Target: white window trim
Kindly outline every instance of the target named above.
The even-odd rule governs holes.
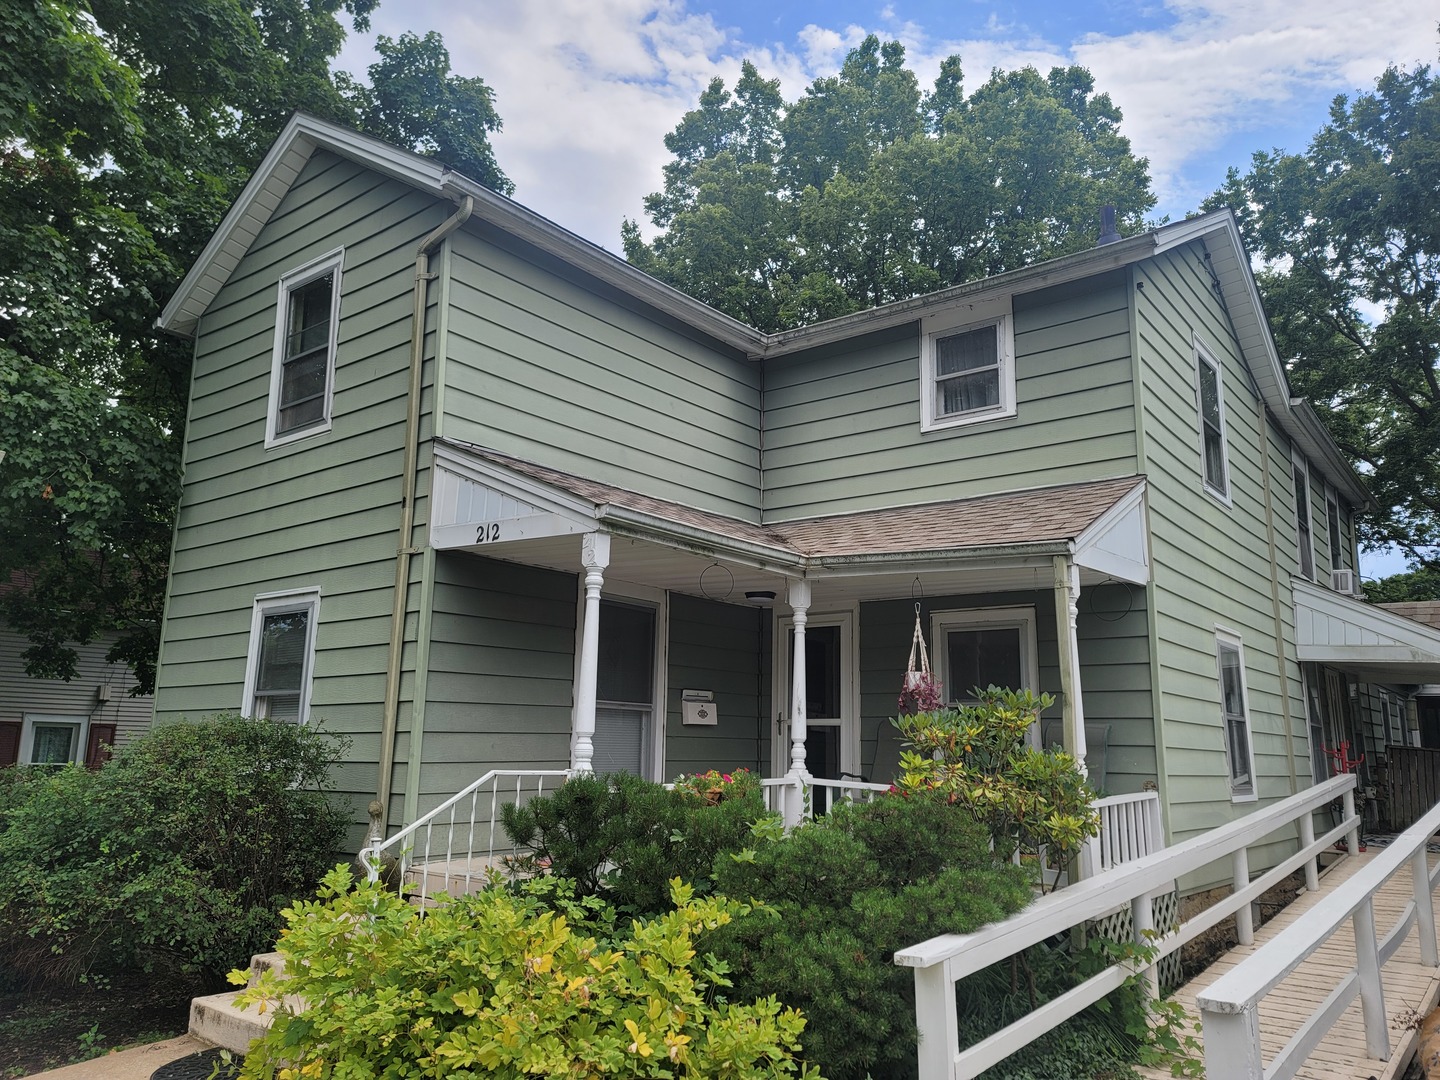
[[[342,246],[284,274],[278,282],[272,363],[267,404],[265,448],[269,449],[281,446],[331,430],[335,367],[338,342],[339,318],[344,252]],[[291,292],[333,271],[334,275],[331,303],[330,332],[326,360],[326,379],[323,420],[319,423],[277,435],[279,400],[289,317],[289,296]]]
[[[942,430],[1013,417],[1017,414],[1014,330],[1009,296],[1004,296],[986,303],[975,304],[929,316],[922,320],[920,347],[920,399],[922,432]],[[997,359],[999,367],[999,403],[994,409],[940,417],[936,417],[936,380],[935,343],[938,338],[980,329],[987,326],[995,326],[997,333]]]
[[[89,716],[35,713],[23,713],[22,718],[22,727],[17,760],[20,765],[32,765],[31,759],[34,748],[34,728],[36,724],[65,725],[77,727],[77,737],[69,764],[84,764],[88,738]]]
[[[1326,497],[1326,530],[1327,544],[1330,548],[1330,572],[1345,568],[1343,547],[1344,537],[1344,520],[1337,493],[1333,487],[1327,483],[1325,491]],[[1331,508],[1333,507],[1336,526],[1334,538],[1330,534]]]
[[[1194,384],[1200,459],[1199,468],[1203,489],[1208,495],[1228,508],[1232,506],[1231,481],[1228,461],[1229,443],[1228,424],[1224,385],[1224,368],[1217,358],[1215,353],[1198,334],[1193,334],[1192,341],[1194,372]],[[1215,370],[1220,428],[1221,452],[1221,465],[1223,490],[1212,485],[1206,473],[1205,428],[1203,401],[1201,386],[1201,365],[1207,365]]]
[[[653,700],[648,736],[642,748],[642,767],[644,779],[664,783],[666,763],[666,729],[668,725],[668,683],[669,595],[666,590],[634,583],[607,579],[602,587],[601,600],[652,608],[655,613],[654,684],[652,688]],[[577,578],[577,611],[572,686],[578,688],[584,628],[584,574]],[[572,701],[570,752],[570,761],[574,756],[574,710],[579,701]],[[597,696],[597,708],[601,704]]]
[[[958,688],[952,685],[948,668],[949,656],[945,636],[949,631],[1016,627],[1020,632],[1021,672],[1025,685],[1009,689],[1039,691],[1039,684],[1036,627],[1036,609],[1032,606],[1012,607],[938,610],[931,612],[931,639],[936,669],[947,702],[968,702],[973,699],[959,697],[958,691],[968,692],[971,688]]]
[[[1315,519],[1308,463],[1304,455],[1292,450],[1292,484],[1294,480],[1294,470],[1298,469],[1303,475],[1305,510],[1308,530],[1301,529],[1300,505],[1301,501],[1297,491],[1295,502],[1295,523],[1297,527],[1297,559],[1296,574],[1307,580],[1316,581],[1318,576],[1318,563],[1315,550]],[[1308,531],[1310,541],[1310,574],[1305,574],[1304,561],[1302,546],[1305,531]]]
[[[308,611],[305,651],[297,723],[304,725],[309,723],[320,602],[322,591],[319,586],[258,594],[253,603],[244,687],[239,712],[244,716],[252,716],[254,712],[254,696],[258,671],[259,653],[264,619],[267,615],[304,610]]]
[[[1217,624],[1215,628],[1215,649],[1218,701],[1226,768],[1227,783],[1230,787],[1232,804],[1258,801],[1258,780],[1256,772],[1253,714],[1249,697],[1247,670],[1243,643],[1240,633]],[[1221,654],[1222,647],[1235,650],[1238,655],[1241,697],[1244,716],[1248,757],[1249,790],[1236,788],[1230,769],[1229,725],[1224,710],[1224,687]]]

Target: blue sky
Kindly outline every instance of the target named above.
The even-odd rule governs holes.
[[[1333,96],[1367,89],[1390,62],[1407,66],[1436,62],[1440,11],[1433,0],[1171,0],[1131,3],[1116,0],[827,0],[381,0],[370,35],[352,37],[336,65],[360,75],[373,59],[373,35],[438,30],[447,41],[456,73],[482,77],[493,87],[505,128],[494,140],[498,162],[516,184],[516,199],[595,243],[618,250],[621,218],[640,218],[642,196],[658,188],[667,155],[662,141],[714,74],[731,83],[749,58],[793,100],[814,78],[835,73],[849,48],[871,33],[902,42],[923,86],[930,83],[945,56],[960,54],[970,90],[996,68],[1082,63],[1122,109],[1135,152],[1149,158],[1158,214],[1181,218],[1220,184],[1228,166],[1244,167],[1256,149],[1301,150],[1324,121]],[[1404,569],[1394,562],[1366,567],[1367,575]]]

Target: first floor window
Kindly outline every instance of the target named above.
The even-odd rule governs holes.
[[[1034,689],[1034,611],[1030,608],[937,612],[932,616],[933,636],[941,661],[939,673],[947,700],[968,703],[976,702],[975,689],[983,690],[992,685],[1011,690]]]
[[[1009,314],[982,323],[960,326],[935,325],[939,320],[927,320],[921,351],[922,430],[1015,415],[1014,347]]]
[[[1216,635],[1221,706],[1231,792],[1233,797],[1252,797],[1256,794],[1242,646],[1239,639],[1224,635]]]
[[[310,590],[270,594],[257,598],[253,614],[243,713],[249,716],[289,722],[307,722],[320,590]]]
[[[86,717],[34,714],[25,714],[18,759],[22,764],[54,766],[78,763],[83,760],[85,730],[87,722]]]

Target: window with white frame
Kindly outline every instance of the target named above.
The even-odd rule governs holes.
[[[598,663],[593,768],[599,774],[625,773],[657,780],[659,771],[655,763],[657,679],[661,645],[660,630],[661,616],[657,605],[602,599],[599,612]]]
[[[1327,490],[1327,523],[1330,554],[1330,567],[1332,572],[1344,569],[1343,558],[1341,519],[1338,497],[1333,490]]]
[[[1216,638],[1217,663],[1224,738],[1232,800],[1255,798],[1254,762],[1245,674],[1243,647],[1239,636],[1226,631],[1217,631]]]
[[[1037,688],[1038,678],[1035,641],[1035,613],[1032,607],[940,611],[932,613],[932,639],[937,660],[938,673],[947,701],[975,702],[974,690],[995,686],[1016,690]]]
[[[22,764],[49,766],[59,766],[82,763],[84,759],[88,718],[83,716],[36,714],[26,713],[23,718],[18,760]]]
[[[256,598],[253,610],[242,714],[253,717],[300,723],[308,722],[320,593],[318,588],[263,594]]]
[[[1194,343],[1194,357],[1197,379],[1197,405],[1200,423],[1202,470],[1205,489],[1223,501],[1229,501],[1228,464],[1222,370],[1218,362],[1198,339]]]
[[[1310,580],[1315,579],[1314,544],[1310,492],[1307,462],[1303,456],[1296,455],[1292,459],[1292,472],[1295,494],[1298,556],[1298,568],[1301,575]]]
[[[343,248],[329,253],[285,275],[280,281],[267,422],[267,446],[277,445],[329,429],[338,326]]]
[[[923,322],[921,345],[921,379],[922,431],[926,431],[1012,416],[1016,414],[1014,343],[1008,298],[1002,303],[992,302],[979,308],[966,307],[963,320],[957,312],[929,317]]]

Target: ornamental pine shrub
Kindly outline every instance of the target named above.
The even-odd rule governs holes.
[[[26,981],[62,983],[97,978],[127,967],[198,973],[214,981],[251,954],[272,948],[285,904],[311,893],[341,846],[346,816],[327,798],[328,776],[344,743],[311,727],[233,717],[165,725],[126,745],[99,770],[41,767],[8,770],[0,788],[0,960]]]
[[[275,1019],[266,1036],[253,1045],[242,1066],[242,1080],[282,1077],[495,1077],[723,1077],[741,1080],[794,1077],[821,1080],[818,1070],[796,1061],[805,1018],[768,996],[750,1003],[726,1002],[726,965],[697,949],[715,931],[750,908],[717,896],[700,899],[676,878],[671,884],[671,909],[650,919],[621,920],[613,907],[594,897],[578,899],[570,882],[544,877],[451,899],[442,897],[422,920],[414,907],[377,884],[355,883],[347,866],[328,874],[317,901],[297,903],[285,913],[288,924],[279,944],[290,978],[280,981],[270,972],[242,1000],[264,1003]],[[293,1012],[284,996],[295,994],[308,1006]],[[243,984],[248,972],[235,971],[231,980]]]
[[[892,963],[895,951],[942,932],[966,933],[1020,910],[1032,897],[1024,871],[994,859],[984,828],[941,796],[919,793],[909,796],[885,796],[870,804],[838,806],[824,817],[785,834],[761,835],[752,849],[716,860],[716,887],[726,895],[755,897],[768,909],[750,913],[715,934],[715,954],[729,963],[736,993],[742,997],[772,994],[803,1011],[808,1020],[804,1056],[834,1080],[914,1076],[917,1068],[913,973]]]

